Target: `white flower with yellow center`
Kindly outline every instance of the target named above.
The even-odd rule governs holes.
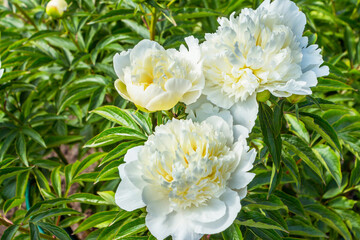
[[[204,73],[206,80],[206,85],[203,92],[211,102],[220,107],[227,109],[238,103],[246,103],[249,97],[263,91],[267,90],[277,97],[287,97],[293,94],[304,95],[311,94],[311,87],[316,86],[318,77],[330,74],[327,66],[320,67],[323,61],[317,45],[308,45],[308,38],[302,36],[306,22],[306,17],[293,2],[286,0],[276,0],[272,3],[266,0],[255,10],[244,8],[236,18],[233,13],[229,18],[219,18],[220,25],[215,34],[205,34],[206,41],[201,45],[202,52],[204,59]]]
[[[149,111],[169,110],[179,102],[183,102],[189,104],[195,102],[200,95],[205,83],[202,69],[201,54],[198,42],[194,37],[189,37],[185,39],[189,49],[188,51],[182,44],[179,51],[172,49],[165,50],[162,46],[153,41],[147,40],[141,40],[133,49],[114,55],[114,69],[119,79],[115,81],[115,87],[121,96],[127,100],[131,101],[141,109]]]
[[[173,120],[164,125],[156,127],[154,134],[150,136],[144,146],[136,147],[128,151],[124,159],[126,163],[119,166],[120,176],[122,180],[115,194],[115,199],[118,206],[128,211],[146,206],[147,211],[146,224],[152,234],[158,239],[163,239],[170,235],[177,240],[198,240],[205,234],[213,234],[223,231],[232,224],[241,208],[240,200],[246,196],[247,186],[255,174],[247,172],[252,169],[256,154],[255,150],[249,150],[244,136],[240,135],[234,141],[234,134],[231,125],[220,116],[212,116],[199,123],[188,120]]]

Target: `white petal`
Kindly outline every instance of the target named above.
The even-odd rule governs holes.
[[[189,211],[189,218],[197,222],[204,222],[204,223],[208,222],[212,222],[217,220],[224,216],[226,213],[226,206],[224,202],[218,199],[214,198],[209,200],[206,205],[201,205],[203,206],[189,208],[187,211]]]
[[[249,96],[245,101],[239,102],[233,105],[230,109],[230,111],[233,117],[235,126],[236,125],[241,125],[245,127],[251,132],[256,120],[258,111],[258,104],[256,100],[256,94],[252,94],[254,95]]]
[[[170,206],[169,199],[167,195],[162,193],[160,188],[152,185],[148,185],[143,189],[142,196],[143,201],[147,206],[147,212],[153,215],[154,216],[164,216],[170,213],[172,210]]]
[[[124,78],[124,74],[123,69],[126,67],[130,66],[130,54],[131,50],[127,50],[129,51],[124,51],[120,53],[121,54],[116,53],[113,59],[113,63],[115,72],[117,75],[119,79],[123,80]]]
[[[127,86],[119,79],[117,80],[116,80],[114,84],[115,88],[122,98],[123,98],[127,100],[131,101],[131,100],[128,94],[127,90]]]
[[[215,132],[220,132],[224,134],[227,138],[227,143],[228,145],[232,145],[233,141],[233,137],[232,126],[228,124],[225,120],[217,116],[212,116],[208,118],[204,121],[214,126]]]
[[[160,51],[165,49],[159,44],[157,42],[146,39],[145,39],[141,41],[132,49],[130,56],[130,61],[131,63],[138,58],[140,58],[141,59],[144,53],[147,49],[160,50]]]
[[[138,154],[141,150],[144,147],[142,146],[138,146],[134,147],[128,150],[124,157],[124,161],[128,163],[128,162],[132,162],[133,161],[138,160]]]
[[[123,171],[119,173],[121,174],[120,175],[123,179],[123,176],[126,176],[134,186],[141,190],[146,186],[146,182],[143,179],[141,174],[139,174],[142,170],[140,161],[134,161],[121,165],[124,165]],[[119,170],[121,171],[120,167]]]
[[[159,240],[163,239],[170,235],[171,235],[173,240],[199,240],[203,234],[195,233],[193,227],[187,219],[182,213],[173,212],[165,216],[153,216],[152,214],[148,214],[145,219],[146,225],[151,233],[153,235]]]
[[[5,69],[0,69],[0,79],[2,77],[4,70]],[[0,66],[1,68],[1,64]]]
[[[127,211],[132,211],[136,209],[141,208],[145,206],[145,204],[142,200],[141,193],[141,191],[137,188],[126,178],[124,178],[120,183],[115,194],[115,201],[118,206],[123,209]]]
[[[188,91],[192,86],[191,82],[189,80],[176,78],[171,78],[166,82],[164,88],[165,86],[166,91],[177,93],[180,95],[182,95]]]
[[[149,102],[145,105],[147,110],[152,111],[168,110],[171,109],[173,107],[180,101],[181,95],[175,93],[167,92],[163,92],[163,93],[156,95],[158,96],[153,96],[154,98]]]
[[[237,193],[229,189],[227,189],[225,193],[219,199],[225,203],[227,208],[226,210],[226,214],[221,218],[216,221],[207,223],[195,223],[194,221],[194,228],[197,233],[208,234],[213,234],[218,233],[225,230],[226,229],[232,224],[241,208],[240,199]]]

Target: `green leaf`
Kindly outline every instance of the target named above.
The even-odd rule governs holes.
[[[312,89],[315,91],[324,91],[326,92],[331,91],[350,90],[354,90],[351,86],[347,84],[340,81],[334,79],[324,78],[319,78],[319,81],[317,86]]]
[[[243,237],[241,232],[238,226],[234,223],[224,231],[222,232],[222,236],[224,240],[243,240]]]
[[[4,179],[11,177],[26,171],[28,171],[32,168],[22,167],[7,167],[3,169],[0,169],[0,182]]]
[[[318,219],[324,222],[339,233],[340,234],[347,240],[352,240],[351,235],[348,230],[341,217],[337,214],[331,211],[325,207],[320,204],[311,204],[309,205],[305,205],[305,211],[312,215]]]
[[[326,188],[326,192],[324,193],[323,198],[326,199],[332,198],[340,194],[344,191],[348,184],[348,173],[345,172],[345,174],[340,185],[340,186],[336,183],[333,181],[332,181],[328,184]]]
[[[0,162],[2,161],[5,155],[5,154],[13,141],[15,138],[17,134],[17,133],[14,129],[13,132],[12,130],[8,136],[7,136],[3,142],[1,147],[0,150]]]
[[[136,16],[134,12],[134,10],[128,9],[116,9],[118,10],[114,10],[110,11],[103,15],[95,19],[88,23],[89,25],[97,23],[116,22],[116,21],[124,19],[132,19]]]
[[[115,218],[119,211],[106,211],[104,212],[99,212],[92,215],[83,221],[79,226],[74,233],[75,234],[84,231],[93,227],[97,227],[100,224],[104,225],[105,222],[107,225],[107,226],[110,225]]]
[[[16,175],[16,197],[21,198],[23,198],[25,194],[27,184],[29,179],[30,171],[24,171],[26,172],[22,172]]]
[[[26,144],[24,135],[21,132],[18,136],[16,143],[16,151],[19,156],[19,157],[25,165],[25,166],[29,166],[26,154]]]
[[[56,168],[51,172],[51,182],[53,187],[56,194],[60,197],[62,196],[62,192],[61,179],[60,172],[61,166],[60,166]]]
[[[59,146],[63,144],[67,144],[80,141],[84,138],[83,136],[73,135],[74,136],[69,135],[67,136],[51,136],[45,137],[45,141],[48,148],[51,148]]]
[[[341,186],[342,177],[341,168],[340,156],[328,146],[322,144],[318,144],[312,148],[317,156],[317,157],[323,165],[330,173],[334,180],[335,180],[339,187]]]
[[[90,111],[98,107],[103,103],[105,96],[106,92],[106,88],[104,86],[100,86],[94,91],[90,98],[89,106],[88,107],[88,111]]]
[[[309,134],[305,127],[304,123],[300,120],[296,118],[297,117],[291,114],[285,114],[285,118],[287,121],[289,126],[289,130],[296,135],[301,138],[308,143],[310,143],[310,139]]]
[[[260,103],[259,110],[259,116],[261,129],[264,139],[265,144],[268,146],[271,155],[275,165],[276,169],[278,169],[280,165],[280,161],[282,144],[280,133],[280,128],[279,123],[281,126],[281,113],[280,117],[276,118],[271,108],[264,103]],[[282,111],[282,106],[278,111]],[[283,105],[282,101],[281,106]]]
[[[107,155],[107,153],[101,152],[98,152],[91,154],[81,161],[74,172],[73,176],[75,177],[91,165],[98,161],[106,155]]]
[[[28,40],[29,41],[33,40],[32,41],[47,37],[60,35],[60,32],[49,30],[43,30],[39,31],[32,35]]]
[[[107,105],[108,106],[103,106],[96,109],[91,112],[98,114],[103,117],[111,121],[120,125],[121,126],[125,126],[132,129],[139,130],[139,128],[133,118],[130,114],[130,111],[128,110],[121,109],[115,106]]]
[[[18,230],[19,226],[17,225],[12,225],[6,229],[3,233],[2,238],[1,236],[1,240],[11,240],[13,239],[15,235]]]
[[[69,195],[69,199],[76,202],[84,203],[92,205],[107,205],[109,204],[100,197],[96,195],[89,193],[76,193],[70,196]]]
[[[307,128],[309,128],[315,131],[321,135],[329,144],[340,151],[341,151],[341,146],[339,142],[338,137],[336,133],[332,127],[327,121],[320,117],[316,115],[310,113],[300,112],[301,116],[300,119],[306,124]]]
[[[125,19],[121,21],[123,22],[131,29],[140,36],[145,39],[149,39],[150,37],[150,36],[149,32],[147,28],[141,25],[140,25],[135,21],[129,19]]]
[[[84,147],[99,147],[108,145],[119,142],[125,140],[147,140],[146,136],[144,135],[140,132],[129,128],[123,127],[115,127],[113,128],[107,129],[91,139],[86,143]]]
[[[45,148],[46,148],[46,145],[43,139],[40,134],[33,129],[32,128],[24,127],[22,130],[23,133],[27,135],[35,141]]]
[[[19,198],[16,197],[6,200],[3,206],[3,211],[5,215],[9,210],[10,210],[15,207],[17,207],[21,205],[25,200],[24,198]]]
[[[66,233],[66,231],[59,227],[52,224],[47,223],[43,222],[39,222],[38,225],[45,230],[56,236],[58,238],[62,240],[71,240],[70,236]]]
[[[304,209],[301,203],[297,198],[285,193],[281,191],[276,190],[275,193],[275,195],[279,197],[284,204],[288,207],[289,211],[293,212],[293,213],[303,217],[305,217],[305,214]]]
[[[145,218],[143,217],[139,217],[134,220],[125,224],[120,228],[118,234],[117,232],[116,238],[123,238],[131,236],[133,236],[138,233],[146,231]]]
[[[283,209],[287,210],[287,208],[281,200],[277,196],[273,195],[267,196],[267,194],[262,194],[258,193],[260,194],[251,194],[246,197],[242,202],[242,206],[247,206],[248,208],[257,209],[272,210],[276,210]]]
[[[28,210],[25,216],[23,221],[24,221],[40,210],[46,207],[53,207],[58,205],[63,204],[70,202],[71,202],[71,200],[66,198],[56,198],[58,199],[54,199],[41,201],[37,203]]]
[[[287,232],[280,224],[273,220],[256,211],[248,211],[250,212],[241,211],[239,216],[235,223],[244,226],[251,227],[265,229],[271,229],[280,230],[286,232]]]
[[[73,214],[80,214],[79,212],[70,208],[57,208],[53,209],[48,209],[43,212],[33,215],[31,219],[32,222],[37,222],[43,219],[56,216],[59,216]]]
[[[90,94],[95,91],[95,89],[98,87],[95,85],[88,85],[90,86],[82,87],[78,87],[74,89],[73,89],[66,94],[63,99],[65,99],[60,103],[57,114],[58,113],[59,114],[68,106],[74,102],[81,99],[85,98]]]
[[[124,162],[122,161],[124,160],[115,160],[113,161],[112,161],[101,170],[96,179],[96,183],[100,181],[105,181],[110,179],[107,178],[114,176],[113,180],[119,178],[118,169],[119,165]]]
[[[284,146],[289,149],[302,159],[324,182],[323,174],[322,176],[321,166],[318,159],[313,151],[304,141],[299,138],[295,136],[287,135],[283,134],[283,142]]]
[[[295,235],[303,236],[308,237],[318,237],[325,238],[327,237],[326,234],[314,227],[305,223],[303,220],[291,219],[287,219],[288,231],[289,229],[290,234]]]
[[[332,208],[343,209],[352,209],[357,202],[357,201],[350,199],[347,198],[343,196],[342,196],[332,199],[328,202],[328,206]]]
[[[116,158],[119,158],[126,154],[128,150],[132,148],[140,145],[143,144],[143,141],[128,141],[130,142],[125,142],[121,143],[108,153],[102,160],[100,165],[98,166],[101,166],[106,163]]]
[[[354,166],[351,172],[351,174],[349,184],[350,186],[354,186],[358,184],[360,181],[360,159],[357,157],[356,156]]]
[[[108,204],[116,206],[115,199],[115,193],[112,191],[98,191],[97,194],[101,196]]]
[[[30,239],[33,240],[37,240],[41,239],[40,236],[39,230],[37,226],[38,225],[33,224],[35,223],[30,222],[29,224],[30,230]]]

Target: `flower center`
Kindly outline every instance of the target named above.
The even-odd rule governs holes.
[[[152,135],[140,154],[144,173],[144,180],[161,188],[163,193],[168,195],[171,204],[173,208],[182,209],[194,206],[204,205],[208,199],[215,197],[219,197],[225,190],[227,181],[239,162],[236,159],[235,154],[230,147],[226,145],[226,137],[220,132],[216,132],[211,125],[204,122],[200,123],[194,123],[190,121],[174,121],[166,127],[159,127],[161,130],[159,134]]]

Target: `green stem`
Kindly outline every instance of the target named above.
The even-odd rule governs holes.
[[[63,22],[62,20],[65,29],[69,36],[72,41],[80,52],[82,52],[82,51],[78,43],[72,34],[69,30],[66,23],[65,24],[65,19]]]
[[[61,151],[59,147],[55,147],[54,150],[62,162],[66,165],[68,164],[68,162],[66,158]]]
[[[150,30],[150,40],[155,40],[156,30],[157,17],[157,13],[156,8],[153,8],[151,20],[150,27],[149,32]]]
[[[2,225],[6,227],[9,227],[13,225],[15,225],[8,221],[7,221],[1,217],[0,218],[0,225]],[[18,231],[22,232],[23,233],[30,234],[30,230],[23,227],[19,226]],[[54,238],[48,235],[40,233],[41,238],[47,239],[50,240],[54,240]]]
[[[20,11],[30,24],[34,26],[34,27],[38,32],[38,28],[32,18],[16,3],[12,2],[13,5]]]

